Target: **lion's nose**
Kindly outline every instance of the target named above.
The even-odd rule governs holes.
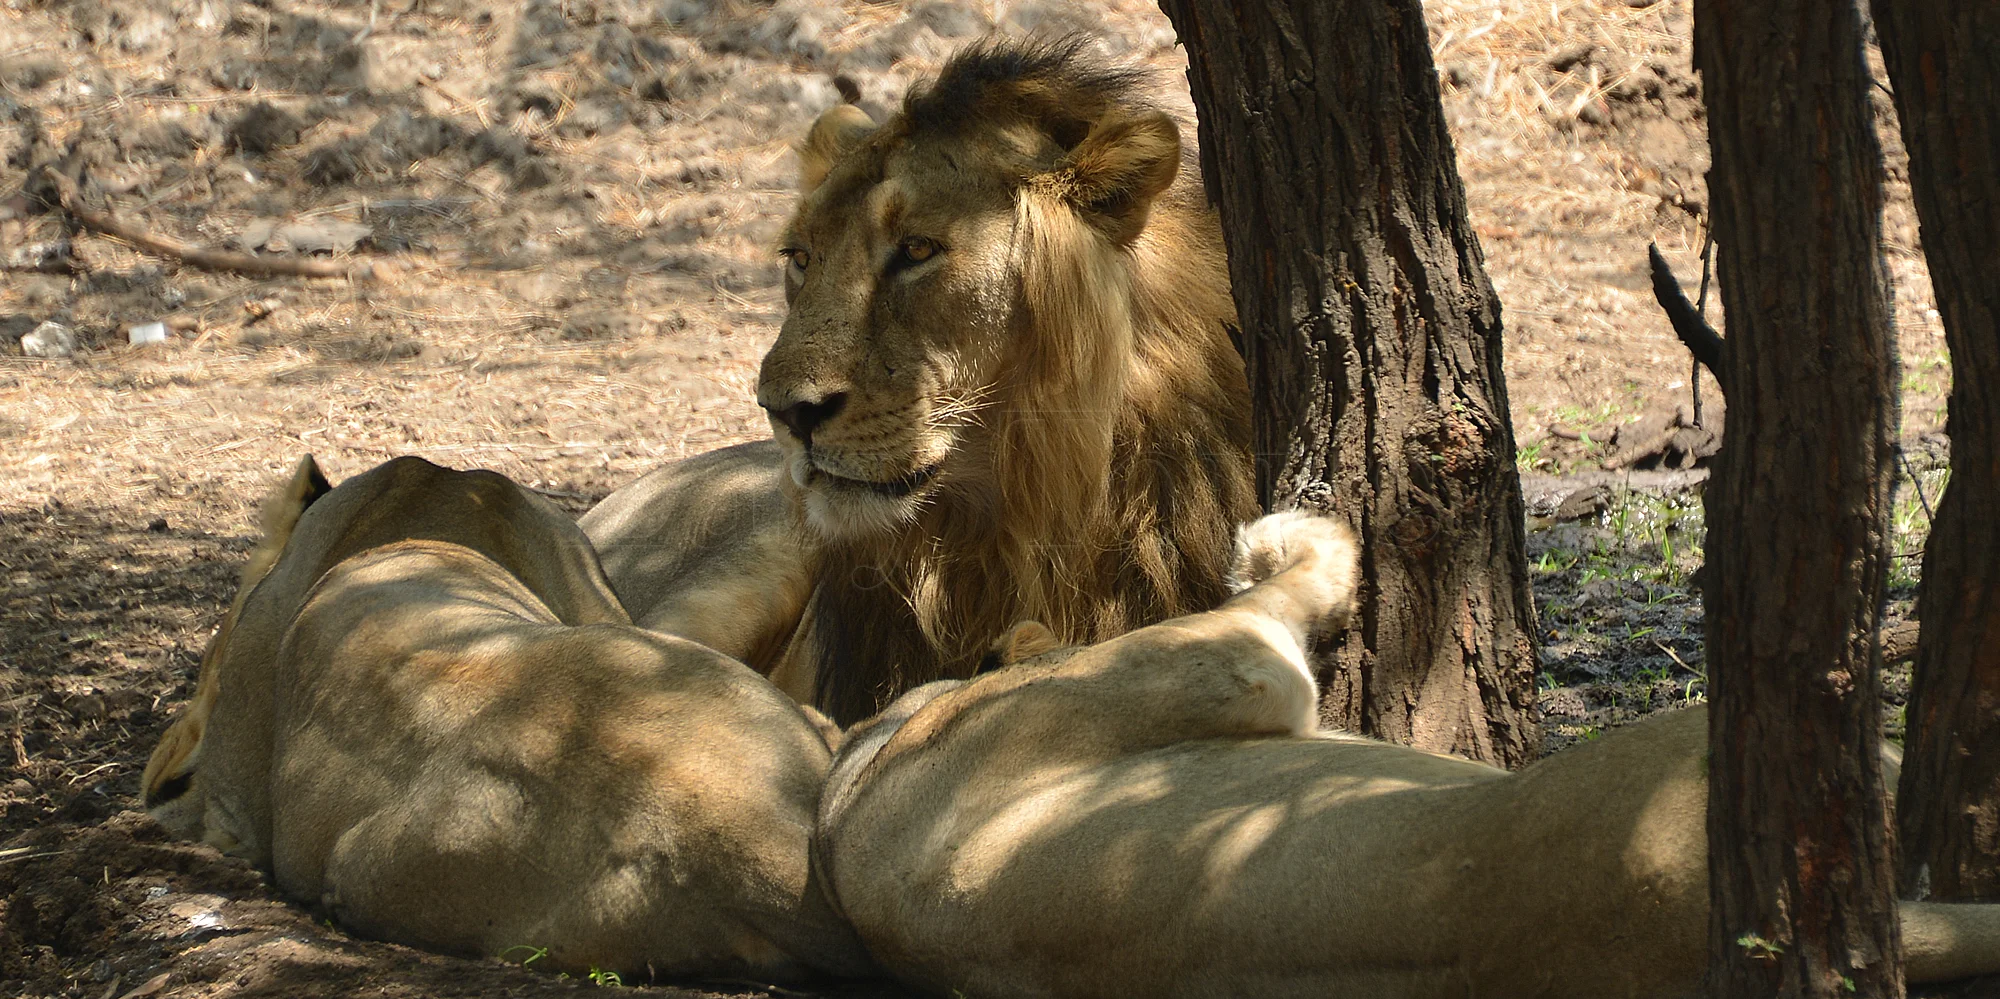
[[[765,405],[766,409],[777,419],[789,428],[801,441],[809,444],[813,431],[835,415],[845,406],[848,397],[846,392],[835,392],[816,400],[803,400],[780,406]]]

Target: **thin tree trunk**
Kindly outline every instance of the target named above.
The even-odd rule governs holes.
[[[1953,386],[1949,401],[1951,474],[1926,546],[1919,605],[1923,623],[1909,704],[1905,763],[1898,798],[1901,885],[1908,894],[1958,901],[2000,901],[2000,171],[2000,7],[1984,0],[1875,0],[1875,19],[1901,120],[1923,243],[1951,355]]]
[[[1420,5],[1416,0],[1278,0],[1262,4],[1162,0],[1188,49],[1206,182],[1221,214],[1253,395],[1260,494],[1267,506],[1316,506],[1353,521],[1363,542],[1363,593],[1358,624],[1324,667],[1323,721],[1418,746],[1518,766],[1540,750],[1532,683],[1537,664],[1519,482],[1501,363],[1501,317],[1467,213]]]
[[[1711,880],[1710,994],[1719,998],[1903,996],[1889,826],[1880,765],[1879,628],[1897,382],[1886,275],[1879,254],[1881,160],[1871,121],[1860,15],[1852,5],[1811,0],[1696,0],[1695,62],[1703,77],[1713,165],[1709,179],[1729,336],[1724,362],[1730,389],[1728,434],[1707,491],[1709,579],[1705,618],[1711,690],[1708,830]]]

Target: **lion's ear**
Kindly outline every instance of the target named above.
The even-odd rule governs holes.
[[[1062,648],[1064,643],[1052,630],[1038,621],[1023,620],[1010,627],[993,645],[982,665],[981,671],[1008,666]]]
[[[1117,245],[1128,245],[1143,231],[1152,202],[1173,183],[1180,165],[1181,146],[1179,129],[1171,117],[1159,111],[1135,116],[1114,115],[1099,121],[1082,141],[1066,155],[1056,168],[1067,198]]]
[[[259,516],[264,535],[243,571],[239,599],[273,567],[305,510],[317,500],[331,491],[332,487],[312,455],[307,454],[296,464],[292,476],[266,499]]]
[[[267,499],[262,510],[261,519],[267,537],[274,535],[288,535],[306,508],[331,491],[332,487],[312,454],[305,454],[295,465],[291,477]]]
[[[842,103],[826,111],[817,119],[804,138],[795,146],[800,162],[800,194],[810,193],[820,185],[836,161],[876,128],[876,123],[865,111],[851,103]]]

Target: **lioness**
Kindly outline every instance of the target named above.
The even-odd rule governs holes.
[[[782,453],[771,440],[723,448],[660,468],[612,494],[584,515],[578,524],[594,544],[610,582],[637,625],[692,639],[767,672],[790,641],[811,591],[812,546],[809,536],[793,515],[781,482]]]
[[[1091,647],[1045,652],[1050,635],[1029,623],[1000,643],[1014,665],[967,682],[941,681],[907,694],[879,717],[850,731],[823,796],[815,849],[839,907],[887,969],[943,994],[973,997],[1298,996],[1378,999],[1695,997],[1703,981],[1707,919],[1704,711],[1691,710],[1630,726],[1514,773],[1344,734],[1312,732],[1314,693],[1301,648],[1309,631],[1343,619],[1352,600],[1354,556],[1344,528],[1293,513],[1246,528],[1239,561],[1253,584],[1213,612],[1167,621]],[[1941,980],[2000,970],[2000,907],[1903,903],[1903,935],[1910,979]]]
[[[450,471],[415,458],[399,458],[329,489],[310,457],[265,509],[266,536],[238,599],[206,652],[195,701],[154,752],[144,782],[147,807],[168,827],[254,859],[288,895],[319,903],[354,932],[461,954],[492,956],[518,946],[546,949],[549,968],[795,979],[813,970],[858,974],[870,965],[808,871],[808,837],[830,749],[800,708],[740,663],[688,640],[631,627],[579,529],[559,511],[495,473]]]
[[[1244,369],[1226,328],[1235,320],[1218,229],[1184,153],[1176,121],[1148,103],[1144,73],[1093,65],[1081,41],[982,45],[959,54],[880,125],[852,104],[827,111],[800,145],[802,199],[782,238],[789,314],[762,368],[758,393],[783,455],[771,459],[810,534],[760,547],[759,574],[782,562],[798,569],[810,598],[747,601],[741,615],[771,615],[746,631],[789,637],[766,661],[780,687],[850,723],[904,690],[940,676],[970,676],[989,645],[1016,619],[1037,618],[1066,641],[1090,641],[1214,604],[1224,596],[1231,526],[1255,514]],[[620,592],[642,595],[648,553],[687,539],[705,473],[678,465],[609,500],[620,512],[586,524]]]

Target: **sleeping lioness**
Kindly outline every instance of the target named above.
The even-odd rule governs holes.
[[[543,947],[552,969],[793,979],[811,970],[861,973],[869,963],[809,872],[807,842],[830,749],[800,708],[742,664],[689,640],[631,627],[576,524],[543,501],[495,473],[450,471],[415,458],[399,458],[330,489],[309,457],[265,511],[268,531],[239,597],[206,653],[196,699],[155,751],[144,781],[147,806],[165,825],[266,865],[285,894],[323,905],[336,920],[362,934],[478,957]]]
[[[1704,712],[1695,709],[1630,726],[1512,774],[1467,761],[1313,728],[1314,689],[1301,649],[1313,628],[1340,623],[1352,602],[1354,551],[1343,527],[1289,513],[1258,521],[1241,533],[1237,566],[1250,585],[1216,611],[1167,621],[1091,647],[1050,650],[1051,635],[1032,623],[1015,628],[996,651],[1013,665],[968,681],[939,681],[913,691],[849,733],[824,793],[814,848],[840,908],[882,965],[941,994],[971,997],[1286,996],[1368,999],[1694,997],[1702,985],[1707,927]],[[1929,982],[2000,970],[2000,906],[1902,904],[1908,978]]]

